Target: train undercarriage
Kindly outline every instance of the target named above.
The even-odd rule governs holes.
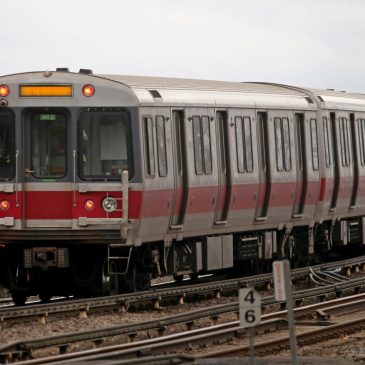
[[[283,227],[279,230],[258,231],[191,238],[167,244],[163,242],[146,243],[136,247],[129,247],[122,243],[102,244],[85,244],[65,242],[55,242],[45,245],[43,241],[24,243],[3,242],[0,246],[0,284],[11,292],[14,302],[19,305],[24,304],[27,297],[37,295],[43,301],[49,301],[53,295],[84,297],[110,295],[148,289],[152,279],[170,274],[179,282],[186,274],[195,280],[200,274],[213,273],[224,273],[234,275],[250,275],[271,270],[272,260],[286,258],[291,260],[293,268],[318,263],[322,261],[364,254],[365,230],[365,219],[361,217],[336,221],[327,221],[313,227]]]

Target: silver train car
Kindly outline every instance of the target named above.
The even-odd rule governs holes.
[[[178,281],[186,274],[194,278],[203,273],[231,272],[248,273],[268,269],[273,259],[287,257],[297,266],[320,260],[330,255],[347,255],[351,251],[362,252],[365,232],[365,95],[310,89],[267,83],[241,83],[94,74],[83,68],[77,74],[60,67],[54,71],[22,73],[0,77],[0,284],[10,290],[16,304],[23,304],[29,295],[39,295],[44,301],[55,295],[105,295],[146,288],[153,277],[172,274]]]

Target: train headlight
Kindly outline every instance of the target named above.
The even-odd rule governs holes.
[[[93,200],[86,200],[84,204],[86,210],[93,210],[95,206],[95,204]]]
[[[82,91],[84,95],[84,96],[89,97],[93,96],[95,92],[95,90],[94,86],[93,86],[89,84],[84,86],[83,85]]]
[[[106,197],[102,202],[102,207],[104,211],[109,212],[107,213],[114,212],[117,208],[117,202],[115,198],[111,197]]]
[[[9,87],[6,85],[0,85],[0,96],[3,97],[7,97],[9,95],[10,91]]]
[[[6,200],[2,200],[0,203],[0,209],[4,211],[8,210],[10,207],[10,203]]]

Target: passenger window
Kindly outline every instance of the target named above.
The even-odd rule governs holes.
[[[163,177],[167,176],[167,163],[166,142],[165,120],[166,119],[162,116],[157,116],[156,119],[156,123],[157,145],[158,162],[159,166],[159,174],[162,178]]]
[[[358,134],[359,146],[360,162],[363,167],[365,164],[365,119],[358,119]]]
[[[235,117],[236,131],[237,161],[238,172],[242,173],[245,171],[244,166],[244,160],[243,139],[242,118],[240,117]]]
[[[206,174],[208,174],[212,173],[212,164],[211,145],[211,141],[210,128],[209,117],[207,116],[203,116],[202,119],[202,130],[203,142],[204,164],[204,169]]]
[[[245,149],[246,171],[249,172],[253,172],[253,162],[252,143],[252,139],[251,122],[251,118],[249,117],[244,117],[244,131]]]
[[[275,141],[276,146],[277,168],[278,171],[291,171],[292,167],[291,160],[291,149],[290,134],[289,119],[285,117],[286,118],[274,117]]]
[[[146,159],[147,175],[153,177],[155,176],[155,165],[154,144],[153,122],[153,121],[151,117],[148,117],[144,118],[145,129],[145,133],[146,155]]]
[[[317,120],[315,119],[311,119],[310,122],[311,137],[312,157],[312,162],[313,170],[315,171],[319,169],[319,163],[318,148],[317,129]]]
[[[345,143],[346,149],[345,148],[346,157],[346,166],[350,166],[351,162],[350,142],[349,136],[350,132],[350,128],[349,121],[347,118],[344,118],[345,132]]]
[[[347,118],[340,118],[340,137],[341,149],[342,165],[345,166],[350,166],[350,154],[349,137],[348,122]]]
[[[330,145],[329,129],[329,125],[327,117],[324,117],[323,120],[324,141],[325,153],[325,157],[326,167],[330,167],[331,165]]]
[[[290,171],[291,169],[291,152],[290,139],[289,120],[288,118],[283,118],[282,120],[283,132],[284,152],[285,171]]]
[[[275,138],[276,148],[277,166],[277,170],[279,171],[283,171],[284,169],[283,156],[283,146],[282,137],[281,122],[281,118],[274,118]]]
[[[201,124],[200,117],[198,116],[193,116],[193,136],[194,150],[195,164],[195,168],[196,174],[203,174],[203,170],[202,151],[202,147],[201,128]]]
[[[250,117],[235,117],[236,131],[237,160],[238,172],[253,172],[253,161],[252,142],[252,138],[251,121]]]
[[[202,116],[204,117],[197,116],[193,116],[193,136],[194,150],[195,166],[196,174],[201,174],[205,173],[208,174],[212,173],[212,163],[211,144],[210,125],[208,116]]]

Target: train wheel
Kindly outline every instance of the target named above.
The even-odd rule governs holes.
[[[45,303],[49,303],[52,297],[52,295],[46,292],[42,292],[38,294],[39,298],[40,298],[41,302]]]
[[[198,282],[198,277],[199,277],[198,273],[191,273],[193,274],[189,274],[190,278],[192,282]]]
[[[128,272],[125,276],[124,279],[124,285],[123,290],[127,292],[130,292],[141,291],[149,289],[149,288],[151,284],[151,280],[150,275],[145,273],[146,272],[139,272],[137,268],[133,266]]]
[[[11,293],[12,299],[13,301],[16,306],[23,306],[26,302],[27,297],[25,293],[19,291],[15,291]]]
[[[102,273],[101,283],[102,287],[102,295],[108,296],[109,295],[115,295],[119,294],[119,279],[117,274],[111,274],[110,271],[112,272],[116,272],[117,268],[115,263],[111,262],[110,267],[109,269],[108,264],[108,260],[104,260],[103,264]]]
[[[173,277],[176,282],[178,283],[182,283],[184,278],[184,275],[174,275]]]

